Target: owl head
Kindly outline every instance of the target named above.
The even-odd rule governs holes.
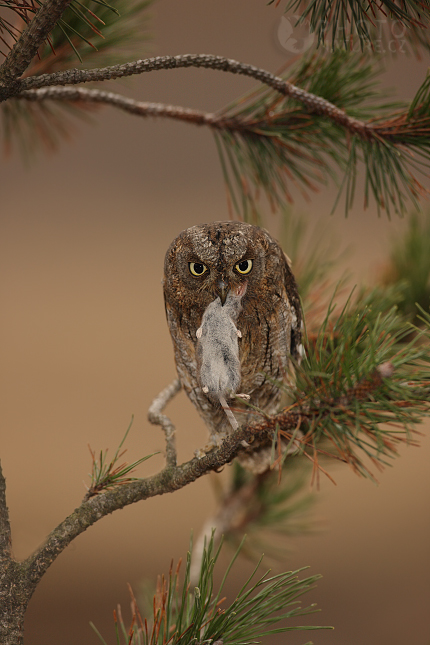
[[[247,308],[259,309],[263,306],[273,307],[272,296],[281,298],[286,279],[290,273],[295,288],[295,283],[282,250],[266,231],[256,226],[240,222],[224,221],[194,226],[183,231],[171,244],[165,257],[164,288],[167,302],[172,306],[180,308],[184,312],[194,311],[197,317],[202,315],[208,304],[218,296],[223,304],[230,290],[238,290],[245,281],[247,285],[246,292],[242,304],[245,316]]]

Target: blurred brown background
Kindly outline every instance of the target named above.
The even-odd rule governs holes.
[[[129,461],[163,448],[162,434],[145,420],[149,402],[175,375],[170,339],[165,322],[161,286],[163,258],[169,243],[181,230],[196,223],[228,218],[223,184],[214,144],[208,131],[176,123],[140,119],[107,109],[97,114],[94,127],[81,126],[79,134],[55,156],[42,156],[27,170],[16,156],[2,160],[1,185],[1,391],[1,458],[7,482],[15,555],[25,558],[44,538],[48,532],[81,502],[91,465],[87,444],[96,450],[109,447],[112,454],[134,413],[135,421],[127,444]],[[399,645],[430,642],[428,620],[430,559],[429,474],[430,440],[423,436],[421,448],[406,448],[396,462],[380,476],[380,486],[359,479],[347,469],[335,468],[336,487],[323,479],[316,514],[324,531],[314,536],[296,540],[285,569],[310,565],[310,571],[324,576],[308,600],[317,603],[323,612],[307,621],[335,625],[336,631],[283,636],[276,642],[303,643],[311,638],[318,645]],[[99,642],[87,623],[92,619],[110,644],[114,642],[112,611],[118,601],[128,607],[127,582],[137,587],[142,579],[167,570],[171,559],[186,555],[191,527],[198,532],[214,503],[208,476],[177,493],[137,504],[99,522],[75,541],[50,569],[30,604],[26,626],[26,645],[92,645]],[[152,7],[154,40],[150,54],[211,53],[232,57],[274,71],[292,56],[280,46],[276,35],[283,8],[245,0],[209,2],[160,0]],[[143,100],[158,101],[214,111],[254,85],[248,79],[191,69],[152,73],[121,85],[123,93]],[[349,260],[357,279],[371,282],[393,232],[402,228],[401,220],[378,219],[373,209],[363,212],[360,197],[347,221],[340,207],[330,221],[343,245],[354,244]],[[205,429],[183,394],[168,409],[177,426],[180,458],[185,461],[204,440]],[[428,63],[398,55],[384,81],[404,98],[411,98],[424,77]],[[317,218],[327,217],[334,199],[333,188],[316,195],[308,206],[298,198],[295,206]],[[156,456],[138,470],[141,476],[157,471],[163,460]],[[277,231],[277,220],[274,216],[269,227]]]

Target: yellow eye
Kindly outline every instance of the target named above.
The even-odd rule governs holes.
[[[194,276],[198,277],[202,275],[208,270],[206,266],[202,263],[194,262],[189,262],[189,267],[190,273]]]
[[[248,274],[251,272],[253,265],[253,261],[250,259],[246,260],[243,260],[237,264],[235,266],[236,271],[241,274],[244,275]]]

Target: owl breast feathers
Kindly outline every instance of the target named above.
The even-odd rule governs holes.
[[[196,354],[197,332],[201,326],[204,313],[212,302],[219,298],[223,305],[230,302],[229,293],[244,293],[240,301],[240,311],[234,323],[240,336],[235,342],[239,344],[240,382],[235,390],[249,395],[252,404],[271,414],[277,411],[281,396],[279,388],[272,380],[285,382],[290,354],[298,358],[300,352],[301,332],[301,308],[295,280],[286,257],[278,243],[263,229],[249,224],[229,221],[198,225],[185,230],[172,242],[166,254],[163,285],[167,320],[173,342],[176,366],[182,386],[208,427],[212,436],[223,436],[230,427],[224,411],[216,400],[204,392],[199,377],[199,366]],[[239,400],[229,400],[239,424],[252,421],[252,410]]]

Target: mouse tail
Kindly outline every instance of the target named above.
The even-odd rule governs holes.
[[[219,398],[220,403],[228,419],[231,426],[232,426],[233,430],[237,430],[239,426],[237,421],[226,400],[221,394]]]

